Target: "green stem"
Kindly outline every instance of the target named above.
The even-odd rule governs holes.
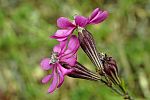
[[[104,83],[106,85],[116,93],[121,96],[126,100],[135,100],[123,89],[125,88],[121,88],[123,87],[119,85],[119,87],[121,90],[121,91],[111,85],[107,82],[104,80],[102,79],[97,81]]]
[[[127,100],[133,100],[133,99],[127,92],[120,84],[119,87],[121,89],[124,94],[124,99]]]
[[[107,83],[107,82],[102,79],[99,81],[103,83],[106,85],[119,95],[124,96],[120,91],[113,87],[111,87],[113,86]]]
[[[129,96],[127,92],[124,96],[124,99],[127,100],[134,100],[130,95]]]

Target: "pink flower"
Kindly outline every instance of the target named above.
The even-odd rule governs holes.
[[[75,18],[73,22],[72,22],[68,19],[64,17],[62,17],[58,18],[57,23],[57,25],[60,29],[56,31],[56,33],[52,36],[50,37],[53,38],[54,38],[58,40],[58,41],[62,41],[67,39],[73,32],[76,28],[80,28],[80,27],[84,28],[85,27],[89,24],[96,24],[100,23],[106,19],[108,15],[108,12],[106,11],[102,11],[98,8],[96,8],[92,13],[90,17],[87,18],[87,17],[77,15],[76,17],[75,15]]]
[[[64,80],[64,76],[72,72],[72,69],[67,69],[62,66],[61,63],[64,62],[70,65],[70,66],[74,66],[76,63],[77,58],[77,54],[76,53],[79,47],[79,42],[76,36],[74,35],[72,35],[69,41],[69,42],[67,40],[60,42],[61,43],[57,45],[53,48],[53,52],[50,58],[46,58],[41,61],[41,68],[44,70],[52,70],[52,73],[48,75],[43,78],[42,83],[47,83],[53,78],[52,82],[48,90],[49,93],[51,93],[57,88],[61,86]],[[68,44],[66,43],[68,42]]]

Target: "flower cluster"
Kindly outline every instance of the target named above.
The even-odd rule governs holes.
[[[67,76],[74,78],[78,78],[83,79],[100,82],[104,83],[107,86],[120,95],[124,97],[124,99],[132,100],[133,99],[129,96],[121,82],[119,77],[118,76],[118,70],[116,62],[113,58],[103,53],[99,53],[96,47],[96,45],[94,39],[92,35],[86,28],[87,25],[92,24],[96,24],[100,23],[106,19],[108,15],[108,11],[103,11],[98,8],[96,8],[89,17],[79,16],[81,15],[74,16],[74,20],[72,21],[64,17],[60,17],[57,21],[57,25],[59,28],[50,38],[56,39],[56,40],[60,43],[55,46],[54,45],[53,51],[50,56],[49,58],[44,58],[41,62],[41,68],[47,71],[51,74],[46,75],[42,80],[42,83],[47,83],[51,81],[51,84],[48,90],[49,93],[52,93],[55,89],[60,87],[64,81],[64,77]],[[79,48],[80,46],[82,49],[89,58],[96,68],[96,72],[93,72],[87,68],[77,61],[77,52]],[[73,35],[74,30],[77,30],[78,34],[78,38],[76,35]]]
[[[51,71],[51,74],[50,74],[46,76],[42,79],[42,83],[47,83],[51,80],[52,80],[51,84],[48,90],[49,93],[51,93],[57,88],[61,86],[64,80],[64,76],[66,75],[78,78],[86,79],[91,80],[99,80],[100,78],[99,76],[87,69],[82,65],[77,62],[77,51],[80,45],[79,40],[76,36],[72,34],[76,28],[79,32],[79,30],[86,27],[87,25],[92,24],[97,24],[101,22],[107,18],[108,14],[108,12],[107,11],[103,11],[98,8],[96,8],[89,17],[79,16],[81,15],[74,16],[74,20],[72,21],[64,17],[62,17],[58,18],[57,22],[57,26],[60,28],[54,33],[55,34],[49,37],[55,39],[60,43],[58,45],[54,46],[53,51],[50,57],[48,58],[44,58],[41,62],[41,67],[42,69],[47,71]],[[64,64],[65,62],[65,66]]]
[[[114,90],[113,85],[116,85],[122,88],[120,89],[123,90],[123,93],[125,93],[122,87],[119,85],[121,84],[120,80],[118,76],[118,70],[116,62],[112,57],[108,57],[105,53],[105,56],[103,53],[99,53],[96,47],[96,45],[92,35],[86,28],[87,25],[92,24],[96,24],[100,23],[106,19],[108,15],[108,11],[103,11],[98,8],[96,8],[91,14],[89,17],[86,17],[78,15],[74,16],[74,20],[72,21],[64,17],[60,17],[57,21],[57,25],[59,28],[50,38],[56,39],[56,40],[60,43],[55,46],[54,45],[53,51],[50,56],[49,58],[44,58],[41,62],[41,68],[44,70],[51,72],[51,73],[46,76],[42,79],[42,83],[47,83],[51,81],[52,79],[51,84],[48,90],[49,93],[52,93],[55,89],[60,87],[64,81],[64,78],[66,75],[70,77],[83,79],[95,81],[100,81],[106,84],[106,85]],[[77,61],[77,52],[79,48],[80,46],[82,49],[87,55],[92,62],[96,67],[96,69],[97,73],[92,72]],[[78,34],[78,38],[76,35],[73,35],[74,30],[77,30]]]

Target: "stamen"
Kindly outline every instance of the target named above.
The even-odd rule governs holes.
[[[52,52],[50,59],[49,64],[54,64],[59,61],[58,57],[58,53],[56,52]]]
[[[78,26],[78,28],[77,26],[78,32],[82,32],[82,31],[84,28]]]

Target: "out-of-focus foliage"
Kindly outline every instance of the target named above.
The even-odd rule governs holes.
[[[49,39],[49,36],[53,34],[57,29],[56,25],[56,21],[58,17],[63,16],[71,18],[76,14],[81,14],[87,16],[91,13],[91,11],[97,7],[104,9],[109,11],[109,15],[108,19],[99,25],[89,26],[87,28],[94,36],[99,51],[106,53],[116,58],[120,72],[120,76],[125,80],[126,85],[130,91],[129,93],[138,100],[146,99],[150,100],[150,32],[150,0],[0,0],[0,100],[122,100],[121,97],[114,93],[109,89],[100,83],[92,82],[84,80],[70,78],[66,77],[64,83],[61,88],[57,90],[52,94],[48,94],[47,91],[49,84],[45,85],[41,84],[41,79],[46,73],[40,69],[39,64],[42,58],[50,56],[51,51],[53,46],[57,43],[55,40]],[[94,70],[94,67],[81,49],[79,52],[79,62],[80,62],[92,70]]]

